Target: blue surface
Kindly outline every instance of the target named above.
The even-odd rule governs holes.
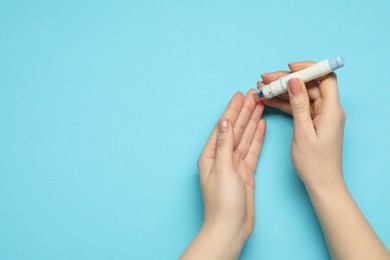
[[[344,148],[344,165],[346,182],[352,194],[386,246],[390,248],[390,166],[389,155],[390,111],[388,98],[390,57],[390,1],[253,1],[0,1],[0,259],[173,259],[178,257],[196,233],[202,222],[202,202],[197,177],[196,160],[213,125],[217,121],[229,99],[237,90],[246,91],[255,85],[261,73],[287,68],[287,62],[307,59],[320,60],[340,54],[344,55],[347,65],[338,71],[341,100],[347,115]],[[303,185],[295,174],[290,160],[291,118],[276,111],[268,110],[265,115],[268,125],[265,144],[256,176],[256,225],[253,235],[242,252],[242,259],[329,259],[322,233]],[[331,13],[338,19],[329,19]]]

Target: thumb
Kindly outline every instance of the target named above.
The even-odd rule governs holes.
[[[288,87],[289,99],[292,111],[294,122],[294,133],[301,133],[306,134],[306,133],[314,131],[314,127],[312,121],[310,110],[310,103],[308,94],[304,82],[298,78],[293,78],[288,81]]]
[[[215,165],[217,172],[222,171],[230,171],[233,167],[233,158],[234,140],[234,136],[232,124],[229,120],[225,118],[221,118],[218,123],[218,132],[217,137],[216,150]]]

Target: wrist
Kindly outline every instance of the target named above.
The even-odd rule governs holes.
[[[317,194],[319,195],[323,193],[327,194],[327,193],[343,189],[347,189],[345,184],[341,167],[323,167],[323,168],[309,171],[297,172],[303,182],[309,194],[313,194],[313,195]]]
[[[343,195],[349,193],[347,188],[343,179],[320,185],[305,184],[306,189],[310,198],[311,198],[312,202],[321,201],[327,199],[333,199]]]
[[[219,259],[238,259],[242,248],[244,245],[248,237],[245,233],[243,229],[238,227],[227,225],[221,222],[215,223],[207,223],[205,222],[201,229],[200,234],[205,237],[206,237],[212,247],[221,258]]]

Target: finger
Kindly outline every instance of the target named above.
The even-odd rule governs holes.
[[[311,82],[305,83],[308,93],[309,97],[311,101],[315,101],[317,99],[321,97],[320,91],[319,88],[318,83],[314,81],[309,81]],[[289,99],[288,91],[278,96],[280,98],[288,101]]]
[[[232,124],[233,125],[234,125],[243,106],[244,102],[244,96],[241,92],[237,92],[232,98],[229,103],[222,117],[225,118],[229,119]],[[215,146],[214,144],[214,148],[215,150]]]
[[[316,82],[311,81],[305,84],[306,85],[308,94],[311,101],[314,101],[321,97],[321,96],[320,92],[319,87]]]
[[[269,99],[265,99],[261,101],[267,106],[271,107],[276,108],[288,114],[292,115],[292,111],[291,106],[289,101],[281,99],[282,98],[273,98]],[[313,104],[310,100],[310,111],[311,115],[313,115],[312,106]]]
[[[290,72],[286,71],[278,71],[271,73],[267,73],[262,75],[265,83],[268,84],[272,82],[273,81],[275,81],[282,77],[290,74]],[[314,90],[315,91],[310,91],[309,96],[311,98],[314,100],[316,99],[314,98],[318,98],[318,91]],[[282,99],[289,100],[289,95],[288,93],[284,93],[278,96],[282,98]],[[314,86],[316,86],[316,82],[313,81],[313,82],[308,83],[306,86],[308,89]],[[318,88],[318,83],[317,86]]]
[[[215,159],[215,155],[217,138],[217,130],[218,132],[217,126],[215,126],[212,131],[202,152],[199,158],[197,163],[199,172],[201,179],[209,173],[212,168]]]
[[[281,99],[282,98],[274,97],[276,98],[267,99],[263,99],[262,102],[266,105],[271,107],[276,108],[282,111],[291,115],[292,115],[292,112],[291,107],[289,101]]]
[[[198,163],[199,173],[210,171],[215,159],[216,150],[217,134],[218,128],[217,124],[213,129],[213,130],[209,137],[207,142],[199,158]],[[237,92],[231,99],[222,117],[230,120],[230,122],[235,122],[242,107],[244,102],[244,97],[241,92]]]
[[[263,144],[265,133],[266,127],[266,123],[264,119],[261,119],[258,123],[255,132],[254,137],[251,143],[248,151],[244,159],[245,164],[247,165],[250,170],[254,173],[254,172],[256,168]]]
[[[331,74],[326,75],[324,79],[320,82],[319,88],[321,95],[322,98],[335,104],[339,104],[339,95],[338,91],[337,78],[335,73],[331,73]]]
[[[301,62],[292,62],[288,64],[289,69],[293,72],[299,71],[304,69],[316,63],[313,61],[303,61]]]
[[[279,97],[281,99],[285,100],[289,100],[289,97],[287,92],[285,93],[280,94],[282,95],[276,96]]]
[[[309,96],[310,100],[314,101],[320,97],[319,84],[318,80],[314,80],[306,83],[305,84],[308,91]],[[292,72],[296,72],[306,68],[316,63],[313,61],[303,61],[301,62],[292,62],[288,64],[288,66],[291,71]]]
[[[320,91],[319,88],[318,83],[314,81],[311,81],[305,84],[306,85],[310,100],[313,101],[314,101],[321,97]],[[288,101],[289,99],[289,95],[286,91],[286,93],[282,93],[281,95],[277,96],[278,97],[281,99]]]
[[[252,90],[249,90],[245,98],[245,100],[241,110],[236,121],[234,125],[234,136],[235,138],[234,147],[237,147],[238,143],[242,136],[249,120],[252,113],[255,108],[256,104],[256,102],[253,97],[253,95],[256,91],[254,89],[250,89]]]
[[[215,165],[216,173],[229,172],[234,172],[233,161],[234,134],[232,125],[229,119],[225,118],[221,118],[219,121],[218,126],[217,136],[216,151]]]
[[[264,104],[260,102],[256,105],[256,106],[251,116],[243,134],[241,140],[239,140],[239,143],[235,151],[236,152],[238,153],[240,158],[243,159],[246,155],[252,142],[258,122],[259,122],[264,109]]]
[[[331,73],[326,75],[319,78],[317,79],[320,81],[319,88],[320,94],[324,99],[328,99],[337,102],[339,102],[338,88],[337,83],[337,78],[335,73]],[[289,66],[290,70],[295,72],[306,68],[316,63],[313,61],[305,61],[303,62],[294,62],[289,64]]]
[[[315,133],[314,128],[311,117],[309,97],[305,86],[302,80],[297,78],[293,78],[288,81],[288,91],[290,98],[290,103],[293,117],[294,121],[294,134],[297,134],[301,136],[305,136],[310,135]]]
[[[243,94],[241,92],[237,92],[231,99],[222,117],[230,120],[230,122],[235,122],[241,110],[243,104],[244,98]],[[204,149],[201,154],[201,157],[209,158],[211,159],[215,159],[215,149],[217,137],[217,126],[215,126],[212,132],[209,137]]]
[[[257,84],[257,89],[259,89],[265,85],[263,81],[258,81]]]
[[[266,73],[262,74],[262,78],[264,83],[267,84],[271,83],[273,81],[277,80],[282,77],[287,75],[290,74],[288,71],[284,71],[280,70],[282,71],[278,71],[270,73]]]

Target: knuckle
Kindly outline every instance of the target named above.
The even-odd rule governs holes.
[[[310,105],[308,101],[306,100],[293,104],[292,105],[293,111],[295,111],[295,113],[302,113],[306,112],[310,110]]]
[[[249,123],[255,125],[257,125],[260,119],[260,118],[254,116],[251,116],[250,120],[249,118],[248,126],[249,124]]]
[[[336,119],[338,123],[343,124],[345,123],[346,119],[346,113],[341,109],[339,109],[334,116]]]
[[[243,125],[239,125],[235,127],[234,132],[237,136],[238,137],[243,135],[245,128]]]
[[[251,142],[249,141],[251,141],[248,137],[244,135],[241,139],[240,142],[240,144],[245,146],[249,146]]]
[[[259,158],[260,154],[260,152],[258,151],[249,151],[248,154],[255,160],[257,160]]]
[[[246,113],[251,114],[252,112],[252,111],[249,104],[244,104],[242,108],[242,111],[240,111]]]
[[[228,140],[225,138],[218,138],[216,145],[217,149],[225,146],[228,144]]]

